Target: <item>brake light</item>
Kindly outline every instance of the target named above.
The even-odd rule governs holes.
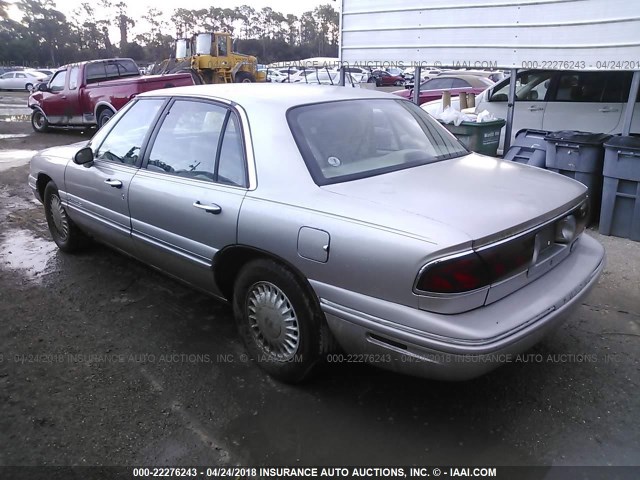
[[[489,271],[484,263],[478,254],[473,251],[467,254],[435,262],[427,266],[420,276],[416,286],[417,289],[424,292],[441,293],[459,293],[471,291],[481,288],[490,284],[490,280]]]
[[[551,244],[562,245],[572,244],[584,230],[589,219],[589,203],[585,200],[582,204],[553,224],[537,230],[494,245],[436,260],[426,265],[420,273],[416,285],[416,290],[426,293],[445,294],[465,293],[485,287],[528,270],[536,258]],[[536,237],[539,237],[541,245],[536,246]]]
[[[494,283],[508,277],[512,276],[525,270],[529,267],[533,258],[535,246],[535,235],[532,234],[518,239],[477,251],[479,255],[485,263],[490,271],[491,283]]]
[[[528,269],[533,258],[535,246],[535,236],[532,235],[465,254],[436,261],[426,267],[421,274],[416,285],[416,289],[428,293],[464,293],[482,288]]]

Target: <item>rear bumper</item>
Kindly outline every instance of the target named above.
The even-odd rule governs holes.
[[[406,326],[409,322],[403,321],[403,315],[411,314],[415,319],[416,310],[398,304],[390,316],[389,302],[368,298],[366,311],[336,303],[320,295],[322,308],[332,332],[345,351],[379,367],[418,376],[448,380],[463,380],[477,377],[505,363],[513,361],[513,357],[535,345],[551,330],[561,324],[582,301],[597,281],[604,267],[604,247],[587,235],[583,235],[570,256],[552,270],[525,287],[492,304],[463,314],[445,316],[449,322],[467,322],[490,318],[498,320],[508,319],[509,329],[491,337],[458,338],[448,337]],[[536,303],[538,314],[530,316],[531,310],[517,307]],[[433,315],[428,312],[419,312],[420,315]],[[384,311],[384,317],[376,315]]]

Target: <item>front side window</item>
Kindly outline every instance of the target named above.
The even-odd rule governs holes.
[[[221,106],[205,102],[185,100],[176,100],[168,112],[156,137],[147,162],[146,168],[151,171],[161,172],[194,179],[216,181],[215,163],[220,139],[227,116],[227,109]]]
[[[545,99],[553,74],[553,72],[545,71],[543,72],[524,72],[518,75],[516,82],[516,101],[541,101]],[[489,101],[494,102],[506,102],[508,98],[509,86],[510,81],[507,78],[501,86],[495,88]]]
[[[319,185],[348,181],[421,165],[464,155],[468,153],[462,144],[418,106],[410,102],[402,100],[350,100],[301,106],[291,109],[287,115],[289,124],[300,151],[315,182]]]
[[[58,72],[51,80],[50,85],[49,83],[49,88],[51,92],[58,92],[64,90],[66,81],[67,71],[63,70]]]
[[[16,76],[16,78],[26,78],[26,75],[22,73],[17,73]]]
[[[146,99],[138,101],[119,118],[95,153],[96,159],[104,160],[129,165],[135,165],[139,157],[140,151],[146,136],[154,122],[156,116],[164,103],[164,99]]]

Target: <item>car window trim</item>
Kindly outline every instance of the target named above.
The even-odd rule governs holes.
[[[235,104],[223,102],[215,99],[180,95],[181,96],[170,97],[169,102],[166,104],[161,116],[155,119],[155,126],[145,146],[144,156],[141,155],[142,161],[139,168],[147,172],[162,175],[166,178],[179,178],[199,182],[208,185],[213,185],[244,190],[250,190],[255,189],[255,169],[252,177],[248,151],[249,146],[247,143],[250,138],[245,135],[244,124],[245,116],[241,115]],[[177,101],[183,101],[185,100],[211,104],[223,108],[227,111],[219,139],[214,166],[215,172],[217,171],[222,143],[222,139],[226,130],[226,122],[231,114],[235,114],[238,120],[240,127],[240,134],[242,146],[242,154],[245,165],[245,185],[241,186],[217,182],[217,173],[214,174],[214,181],[208,180],[202,180],[193,178],[176,176],[169,173],[153,172],[146,169],[151,151],[166,115],[170,110],[171,106]]]
[[[138,102],[147,101],[146,98],[154,100],[160,99],[164,101],[151,123],[152,127],[148,130],[143,139],[140,149],[140,153],[135,163],[131,165],[116,162],[104,159],[100,159],[94,158],[94,161],[106,162],[110,165],[121,165],[125,167],[132,168],[137,170],[140,169],[149,144],[150,134],[154,129],[161,115],[166,111],[168,102],[166,97],[143,97],[136,99],[129,104],[127,104],[127,111],[114,122],[112,121],[106,124],[113,123],[106,134],[99,146],[90,145],[95,156],[113,130],[131,108],[133,108]]]

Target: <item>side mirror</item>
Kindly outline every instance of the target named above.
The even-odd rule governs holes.
[[[48,86],[46,82],[41,82],[43,83],[38,84],[36,90],[41,92],[45,92],[48,91]]]
[[[89,164],[93,162],[94,156],[92,149],[89,147],[84,147],[78,151],[77,151],[73,159],[74,163],[79,165],[83,165],[90,166]]]

